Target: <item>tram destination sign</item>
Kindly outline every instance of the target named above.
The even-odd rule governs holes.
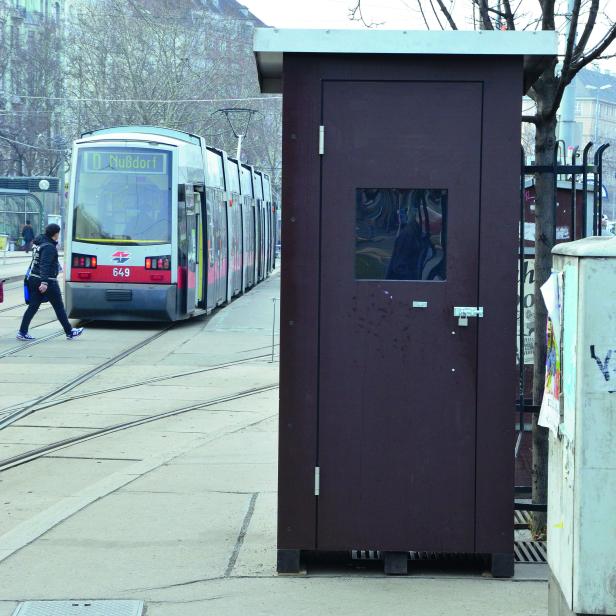
[[[150,174],[162,174],[166,173],[166,154],[160,153],[130,152],[96,150],[88,151],[84,151],[84,171],[88,173],[127,173]]]

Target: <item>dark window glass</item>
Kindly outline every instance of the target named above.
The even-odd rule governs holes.
[[[432,280],[437,281],[446,279],[446,249],[447,189],[408,189],[362,188],[356,190],[356,257],[355,262],[356,280]]]
[[[170,242],[171,228],[170,156],[168,152],[149,149],[111,147],[80,149],[77,162],[77,176],[74,203],[74,239],[81,242],[104,243],[162,244]]]

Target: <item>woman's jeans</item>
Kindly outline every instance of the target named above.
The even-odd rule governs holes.
[[[39,292],[40,279],[31,277],[28,282],[30,297],[28,307],[23,317],[20,329],[21,334],[27,333],[31,322],[38,310],[41,304],[46,299],[50,302],[55,312],[57,318],[67,335],[71,335],[72,327],[67,317],[62,298],[59,285],[57,281],[49,280],[48,287],[44,294]]]

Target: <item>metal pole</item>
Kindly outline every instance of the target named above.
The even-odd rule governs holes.
[[[241,163],[240,159],[242,147],[242,143],[244,135],[240,134],[238,136],[238,141],[236,157],[239,165]]]
[[[582,236],[583,238],[587,236],[588,232],[587,200],[588,176],[588,157],[590,149],[594,143],[590,142],[585,147],[583,151],[583,160],[582,165],[583,169],[582,178],[583,204]],[[593,192],[593,202],[594,200],[594,190]]]
[[[597,144],[598,142],[598,133],[599,111],[599,88],[597,88],[596,93],[595,115],[594,132],[594,143]]]
[[[577,196],[576,191],[577,187],[576,183],[577,175],[575,172],[575,167],[578,149],[576,145],[572,150],[572,159],[571,164],[573,168],[572,175],[571,194],[572,198],[571,201],[571,235],[570,239],[573,241],[577,239],[577,222],[576,218],[577,214]]]
[[[272,335],[272,342],[271,355],[271,359],[270,363],[274,363],[275,336],[276,311],[276,303],[278,300],[278,298],[272,298],[273,304],[273,312]]]
[[[515,457],[517,457],[523,436],[525,416],[525,363],[524,359],[525,351],[524,345],[525,339],[524,332],[525,322],[524,307],[525,257],[525,168],[526,163],[524,150],[522,147],[521,152],[521,171],[520,194],[520,222],[519,245],[519,302],[518,306],[519,314],[519,340],[518,338],[519,351],[518,355],[519,359],[519,434],[515,449]]]
[[[560,134],[560,138],[563,139],[566,145],[565,152],[567,147],[572,147],[579,144],[574,143],[575,137],[575,79],[565,88],[560,108],[561,115],[560,122],[561,127]],[[568,0],[567,19],[567,33],[569,33],[571,26],[571,20],[574,8],[575,0]]]

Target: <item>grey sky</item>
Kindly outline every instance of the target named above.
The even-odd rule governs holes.
[[[354,0],[239,0],[266,24],[280,28],[364,28],[362,24],[349,20],[349,9],[355,4]],[[417,0],[362,0],[363,13],[366,21],[383,23],[379,27],[387,29],[414,29],[425,30],[425,23],[418,9]],[[471,3],[467,0],[450,0],[453,14],[459,29],[473,29]],[[601,0],[601,6],[604,14],[599,16],[596,33],[604,33],[609,21],[616,22],[616,0]],[[538,3],[534,0],[521,0],[519,14],[523,14],[526,7],[531,14],[536,17]],[[434,30],[440,28],[433,13],[426,13],[426,18]],[[561,0],[557,4],[557,14],[563,14],[567,8],[567,1]],[[601,62],[605,68],[616,70],[616,59]],[[439,16],[445,26],[445,21]],[[425,3],[428,8],[430,3]],[[616,53],[616,48],[611,52]]]

